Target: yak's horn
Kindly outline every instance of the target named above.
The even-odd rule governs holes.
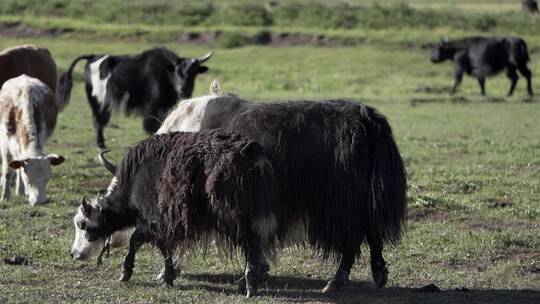
[[[110,150],[106,150],[100,152],[98,157],[101,164],[110,172],[114,175],[116,174],[117,167],[113,164],[108,161],[103,155],[107,153],[111,151]]]
[[[203,56],[196,59],[199,63],[203,63],[210,59],[212,56],[214,52],[215,51],[212,51]]]

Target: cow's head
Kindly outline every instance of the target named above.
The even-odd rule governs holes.
[[[83,196],[83,198],[76,214],[73,219],[76,231],[75,238],[72,245],[70,253],[72,258],[78,260],[86,260],[99,251],[105,244],[106,234],[104,218],[102,212],[102,205],[105,198],[99,194],[88,202]]]
[[[447,39],[442,39],[441,41],[436,47],[433,51],[431,55],[431,62],[435,63],[439,63],[452,58],[454,55],[454,50],[450,43],[449,43]]]
[[[39,203],[43,203],[47,200],[46,193],[46,185],[51,177],[51,166],[57,166],[64,162],[64,157],[54,154],[50,154],[46,156],[31,157],[20,160],[14,160],[9,163],[10,168],[14,170],[21,169],[21,175],[26,192],[29,198],[29,202],[32,206]]]
[[[171,79],[176,90],[180,98],[191,98],[194,88],[195,79],[198,74],[206,73],[209,67],[202,65],[213,56],[213,52],[210,52],[205,55],[201,57],[197,58],[177,58],[175,62],[169,66],[169,70],[173,75]]]

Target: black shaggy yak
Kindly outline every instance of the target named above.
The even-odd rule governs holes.
[[[258,268],[265,253],[274,239],[277,222],[273,209],[277,206],[279,192],[272,167],[264,155],[261,146],[241,136],[215,130],[210,132],[190,133],[177,133],[154,136],[141,142],[130,149],[118,168],[105,160],[106,167],[115,173],[116,182],[105,196],[98,196],[89,202],[84,200],[75,217],[76,235],[71,254],[76,259],[86,259],[100,247],[111,234],[129,227],[135,227],[123,265],[121,281],[130,280],[137,250],[145,243],[150,242],[157,245],[166,259],[163,280],[171,285],[175,277],[172,255],[177,247],[181,250],[201,240],[203,234],[208,234],[227,244],[230,252],[237,247],[241,248],[246,258],[245,276],[247,296],[253,295],[257,289]]]
[[[158,200],[163,219],[158,238],[158,245],[166,258],[165,280],[172,283],[175,275],[171,258],[179,245],[181,252],[195,241],[204,239],[206,234],[215,235],[219,243],[227,245],[230,253],[236,247],[242,248],[246,259],[246,271],[245,275],[248,297],[254,293],[258,276],[258,267],[263,257],[260,248],[268,248],[274,238],[277,224],[273,209],[277,208],[279,191],[271,164],[263,155],[263,147],[238,135],[233,135],[226,144],[213,139],[210,144],[205,142],[179,146],[175,145],[174,151],[169,154],[166,165],[158,186]]]
[[[373,277],[377,287],[386,285],[388,272],[382,254],[384,242],[395,243],[400,239],[406,208],[406,175],[405,168],[386,118],[371,107],[347,100],[309,101],[265,103],[251,103],[230,95],[211,95],[182,101],[163,123],[158,133],[186,130],[196,131],[222,128],[230,132],[236,132],[262,144],[275,170],[281,192],[281,201],[278,224],[279,237],[283,240],[298,227],[304,228],[308,242],[325,257],[335,256],[341,259],[336,275],[325,287],[324,292],[339,290],[348,280],[351,268],[355,260],[360,254],[360,245],[366,241],[371,248],[371,264]]]
[[[495,75],[506,69],[507,76],[511,81],[511,85],[507,95],[512,96],[519,77],[516,71],[518,71],[527,79],[527,91],[529,96],[533,95],[532,83],[531,82],[532,74],[527,65],[529,58],[526,42],[522,39],[517,37],[469,37],[461,39],[448,41],[443,39],[431,55],[431,62],[438,63],[448,60],[454,61],[454,84],[450,94],[454,94],[459,86],[465,73],[477,79],[481,90],[481,94],[485,96],[485,78]]]

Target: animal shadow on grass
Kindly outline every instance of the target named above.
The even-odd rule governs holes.
[[[285,276],[270,276],[268,281],[260,286],[257,297],[269,297],[288,302],[303,303],[312,302],[335,303],[369,303],[373,302],[382,303],[478,303],[539,303],[540,295],[540,290],[514,290],[492,289],[479,290],[467,289],[444,290],[440,292],[419,292],[419,288],[401,287],[391,287],[376,289],[372,282],[362,281],[352,281],[342,290],[335,293],[326,294],[319,292],[326,284],[326,280]],[[194,281],[200,283],[183,285],[182,289],[196,288],[210,292],[224,293],[228,295],[238,295],[236,284],[239,276],[228,274],[182,274],[183,278],[188,281]]]
[[[417,106],[422,104],[442,102],[447,102],[449,101],[453,103],[467,103],[471,100],[467,98],[462,96],[448,95],[441,95],[443,96],[432,97],[420,98],[414,97],[416,98],[411,98],[410,101],[411,106]]]

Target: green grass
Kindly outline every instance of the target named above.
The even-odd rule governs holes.
[[[504,98],[510,82],[502,75],[487,80],[488,97],[481,97],[475,80],[466,77],[458,94],[452,98],[448,94],[452,81],[452,64],[430,64],[428,51],[415,47],[403,47],[409,43],[424,43],[447,31],[465,35],[475,31],[450,27],[431,30],[418,28],[340,31],[331,30],[339,35],[363,36],[367,43],[354,47],[242,47],[231,49],[218,49],[209,63],[210,72],[198,78],[195,95],[206,94],[211,80],[217,78],[225,90],[253,100],[350,97],[374,106],[389,118],[409,174],[409,206],[407,232],[400,245],[384,250],[391,270],[387,288],[378,291],[372,287],[368,251],[355,265],[348,289],[335,295],[321,295],[319,291],[336,268],[332,262],[324,263],[308,249],[286,248],[272,269],[270,282],[261,289],[259,297],[246,301],[236,292],[234,281],[241,276],[241,261],[225,262],[214,249],[204,258],[194,253],[184,262],[183,272],[172,289],[152,280],[162,267],[158,253],[151,247],[143,248],[137,258],[134,276],[128,284],[117,282],[124,250],[115,250],[100,269],[93,262],[77,263],[70,260],[68,253],[74,234],[71,219],[81,198],[107,186],[109,175],[98,163],[90,112],[82,90],[82,68],[78,67],[71,105],[59,116],[57,128],[46,148],[47,152],[64,154],[68,161],[54,169],[54,176],[47,188],[53,202],[32,208],[20,197],[0,203],[0,257],[22,255],[30,260],[29,266],[11,266],[0,263],[0,303],[153,303],[164,302],[238,303],[336,302],[341,303],[535,303],[540,297],[540,240],[538,236],[540,204],[540,98],[525,99],[525,81],[520,79],[513,98]],[[77,56],[84,53],[134,53],[155,45],[152,37],[169,28],[134,25],[149,30],[148,39],[105,39],[73,33],[59,38],[1,39],[0,48],[29,42],[48,47],[62,70]],[[119,160],[129,145],[145,137],[140,118],[115,115],[105,135],[112,152],[111,159]],[[198,56],[208,51],[208,46],[181,45],[164,39],[161,43],[188,56]],[[434,283],[446,291],[442,293],[418,293],[412,289]],[[120,34],[133,29],[126,26],[88,24],[87,28],[116,29]],[[540,69],[540,56],[533,52],[531,65],[536,85]],[[539,48],[540,39],[530,34],[529,49]],[[231,26],[232,31],[257,29]],[[72,22],[83,29],[86,21]],[[410,6],[422,5],[422,0],[414,0]],[[298,29],[316,34],[318,29]],[[469,288],[468,292],[453,290],[462,287]],[[463,0],[455,4],[477,3]]]

